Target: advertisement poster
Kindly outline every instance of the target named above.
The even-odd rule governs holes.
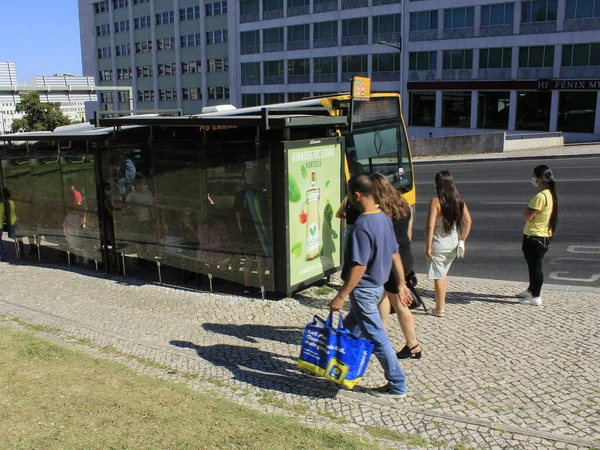
[[[334,217],[340,203],[341,193],[341,146],[338,142],[327,145],[314,145],[301,148],[288,149],[288,205],[290,280],[292,286],[312,278],[340,265],[341,258],[340,245],[340,220]]]

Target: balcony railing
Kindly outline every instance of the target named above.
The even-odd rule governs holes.
[[[401,2],[401,0],[373,0],[372,3],[373,6],[383,5],[394,4],[400,4]]]
[[[434,70],[412,70],[410,71],[409,72],[409,81],[432,81],[436,80],[436,71]]]
[[[283,51],[284,49],[284,43],[282,42],[275,42],[277,43],[273,43],[263,44],[263,52],[268,53],[268,52],[272,52]]]
[[[342,72],[342,76],[341,78],[342,82],[349,80],[351,80],[351,78],[355,76],[365,77],[369,76],[367,71],[352,71],[350,72]]]
[[[448,29],[443,30],[443,39],[459,39],[470,38],[474,37],[474,30],[473,26],[468,28],[464,28]]]
[[[288,84],[295,84],[310,83],[310,76],[309,74],[305,74],[303,75],[288,75]]]
[[[268,20],[282,18],[284,17],[284,10],[282,9],[276,9],[278,10],[263,11],[263,20]]]
[[[242,46],[241,49],[240,53],[243,54],[251,54],[260,53],[260,45],[254,45],[250,46]]]
[[[387,42],[397,46],[401,46],[402,39],[400,32],[390,32],[388,33],[383,33],[373,34],[372,39],[372,43],[378,43],[379,41],[383,41]]]
[[[373,71],[372,74],[372,80],[377,81],[399,81],[400,79],[400,75],[399,70],[395,71]]]
[[[334,11],[338,9],[338,4],[337,0],[333,1],[330,1],[330,2],[314,4],[313,7],[313,13],[318,13],[330,11]]]
[[[479,34],[481,37],[486,37],[503,36],[512,35],[514,30],[513,24],[509,25],[503,25],[485,26],[481,26]]]
[[[307,5],[303,6],[288,8],[287,11],[287,16],[289,17],[301,15],[306,15],[310,14],[310,5]]]
[[[595,30],[600,29],[600,18],[587,18],[583,19],[576,19],[564,20],[563,31],[567,32],[574,31]]]
[[[541,34],[552,33],[556,32],[557,21],[549,21],[546,22],[521,23],[520,28],[520,34]]]
[[[338,47],[338,41],[337,37],[335,38],[330,38],[314,40],[313,43],[313,48]]]
[[[253,13],[251,14],[244,14],[240,16],[240,23],[243,23],[256,22],[260,20],[260,17],[258,13]]]
[[[447,69],[442,71],[442,80],[468,80],[472,79],[472,69]]]
[[[600,79],[600,67],[596,66],[583,66],[581,67],[562,67],[560,70],[560,79]]]
[[[276,76],[264,76],[264,84],[272,85],[275,84],[283,84],[284,82],[284,76],[282,75],[278,75]]]
[[[242,86],[259,85],[261,84],[260,76],[256,77],[253,77],[241,78],[241,84]]]
[[[365,45],[368,44],[368,36],[366,35],[363,35],[359,36],[342,36],[342,45],[345,46]]]
[[[479,68],[478,71],[478,78],[484,80],[507,80],[511,79],[511,68]]]
[[[338,75],[337,73],[334,73],[330,74],[315,74],[314,77],[314,83],[336,82],[338,82]]]
[[[419,41],[434,40],[438,39],[438,31],[436,30],[425,30],[423,31],[410,31],[409,36],[409,41],[413,42],[414,41]]]
[[[537,68],[519,68],[517,72],[518,79],[549,79],[553,78],[553,68],[549,67],[541,67]]]
[[[348,9],[352,9],[370,6],[368,4],[368,0],[342,0],[342,6],[341,6],[343,10]]]
[[[306,40],[304,41],[288,41],[287,45],[287,49],[288,51],[292,50],[309,49],[310,47],[310,41]]]

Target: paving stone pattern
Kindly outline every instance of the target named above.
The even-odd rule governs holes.
[[[483,280],[450,280],[446,318],[437,318],[418,311],[414,313],[418,336],[424,348],[422,360],[401,362],[409,379],[409,395],[404,401],[372,398],[363,388],[379,386],[385,382],[380,365],[374,358],[361,385],[353,390],[338,390],[333,383],[300,373],[295,366],[304,327],[314,314],[326,315],[330,295],[317,295],[328,289],[314,288],[277,302],[149,284],[130,278],[119,278],[46,266],[1,264],[0,269],[0,315],[60,329],[69,336],[86,339],[100,346],[111,346],[123,353],[142,357],[195,376],[197,388],[204,389],[210,382],[224,397],[259,409],[286,414],[311,425],[333,427],[360,434],[368,426],[385,427],[400,433],[419,434],[428,442],[424,448],[591,448],[600,446],[600,296],[596,293],[546,291],[543,308],[517,305],[515,286]],[[392,315],[389,332],[394,347],[399,350],[404,344],[399,327]],[[432,284],[423,280],[418,289],[431,305]],[[271,396],[272,402],[257,402],[257,396]]]

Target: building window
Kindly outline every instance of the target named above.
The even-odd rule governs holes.
[[[169,24],[174,22],[174,12],[172,11],[168,11],[160,13],[159,13],[155,15],[156,21],[156,25],[162,25]]]
[[[410,31],[420,31],[437,30],[438,26],[438,13],[437,9],[432,11],[426,11],[410,13]]]
[[[229,87],[227,86],[209,86],[208,89],[208,98],[210,99],[214,99],[218,100],[223,99],[228,99],[229,97]]]
[[[306,58],[300,59],[288,60],[288,76],[303,76],[310,75],[310,59]]]
[[[271,28],[263,30],[263,51],[267,52],[274,51],[283,50],[283,37],[284,31],[282,26],[277,28]]]
[[[183,36],[180,37],[180,47],[182,48],[200,46],[201,42],[200,33],[194,33],[196,34],[191,34]]]
[[[166,63],[162,64],[158,64],[157,68],[159,76],[176,75],[176,63]]]
[[[514,23],[514,3],[503,3],[505,4],[483,5],[481,11],[481,25],[485,26],[506,25]]]
[[[130,68],[121,68],[117,69],[117,79],[122,80],[128,79],[132,78],[132,69]]]
[[[116,51],[116,56],[126,56],[131,54],[131,48],[130,44],[123,44],[121,45],[117,45],[115,49]]]
[[[111,58],[111,49],[110,47],[107,47],[103,48],[98,48],[97,51],[98,59],[106,59]]]
[[[100,102],[103,103],[114,103],[114,93],[112,92],[101,92],[100,95]]]
[[[519,68],[551,67],[553,67],[554,55],[554,46],[536,46],[532,47],[521,47],[519,50]]]
[[[295,92],[291,93],[288,93],[288,101],[292,102],[293,101],[300,101],[308,97],[310,97],[310,93],[308,92]]]
[[[432,71],[437,69],[437,58],[436,51],[429,52],[409,52],[409,70],[432,70]]]
[[[129,20],[122,20],[114,23],[114,27],[115,33],[126,32],[130,31],[130,24]]]
[[[183,88],[182,91],[182,99],[185,100],[198,100],[202,99],[202,92],[201,88]]]
[[[600,66],[600,43],[595,44],[585,44],[565,45],[563,46],[562,61],[562,66],[565,67],[588,66]]]
[[[589,18],[600,17],[600,1],[596,0],[570,0],[566,2],[566,6],[565,19],[576,19]]]
[[[149,66],[140,66],[136,67],[136,73],[138,78],[154,77],[153,76],[153,66],[151,65]]]
[[[149,15],[147,16],[143,16],[135,18],[134,19],[134,29],[138,29],[149,28],[151,25],[151,19]]]
[[[445,9],[444,11],[444,29],[469,28],[474,26],[474,7],[467,7],[463,8]]]
[[[159,100],[162,101],[176,101],[177,99],[177,89],[172,88],[174,89],[159,89]]]
[[[174,49],[175,47],[175,38],[173,37],[165,37],[167,38],[157,39],[157,51],[170,50]]]
[[[195,7],[190,7],[184,8],[179,10],[180,20],[181,21],[192,20],[201,18],[200,17],[200,7],[198,6],[193,6]]]
[[[206,36],[207,44],[212,44],[227,43],[228,41],[228,30],[226,29],[224,30],[217,30],[206,32]]]
[[[351,55],[349,56],[342,56],[342,73],[363,74],[366,76],[368,69],[368,55]]]
[[[495,91],[485,92],[478,92],[478,108],[477,127],[482,128],[497,129],[508,130],[509,118],[510,92]]]
[[[333,56],[328,57],[314,58],[314,74],[338,74],[338,68],[337,57]]]
[[[342,20],[342,37],[353,36],[368,36],[368,20],[365,16],[365,18],[359,18]]]
[[[143,42],[139,42],[135,43],[135,46],[136,54],[143,53],[148,53],[152,51],[152,41],[141,41]]]
[[[259,30],[251,30],[253,31],[242,32],[240,33],[241,49],[241,54],[260,53],[260,43]]]
[[[138,92],[138,101],[146,101],[146,102],[150,101],[154,101],[154,91],[152,90],[141,90],[139,91]]]
[[[373,54],[373,72],[398,72],[400,68],[400,54],[396,52],[392,53]]]
[[[242,94],[242,107],[248,107],[259,106],[261,103],[261,94]]]
[[[442,127],[452,127],[469,128],[470,126],[471,110],[471,91],[447,91],[442,93]]]
[[[473,50],[457,50],[443,51],[443,70],[449,70],[472,69],[473,55]]]
[[[112,70],[102,70],[100,71],[99,72],[99,81],[112,81],[113,79],[113,74]]]
[[[314,40],[318,40],[335,39],[337,42],[338,28],[338,21],[328,21],[326,22],[319,22],[313,24],[314,30]]]
[[[227,14],[227,1],[216,1],[218,2],[211,3],[207,3],[206,6],[206,17]]]
[[[492,48],[488,49],[480,49],[480,57],[479,68],[485,69],[492,68],[504,68],[508,69],[511,68],[512,48]]]
[[[559,93],[558,131],[569,132],[594,133],[594,125],[595,117],[597,113],[596,108],[596,95],[592,95],[588,92],[580,92],[564,91]]]
[[[260,80],[260,62],[251,62],[249,63],[241,63],[241,79],[256,79]]]
[[[521,20],[522,23],[553,21],[557,20],[557,8],[558,0],[537,0],[533,1],[523,1],[521,7],[522,7]]]
[[[258,14],[259,12],[259,4],[258,0],[240,0],[240,16]]]
[[[267,61],[263,63],[263,71],[265,79],[265,84],[280,84],[279,82],[275,83],[271,83],[274,81],[279,81],[283,84],[284,68],[284,61]],[[276,77],[276,80],[272,79]]]
[[[217,58],[213,59],[209,59],[207,60],[207,64],[208,72],[220,72],[229,71],[228,58]]]
[[[128,0],[113,0],[113,9],[117,9],[124,8],[128,7]]]
[[[300,24],[302,25],[289,26],[287,32],[288,46],[288,50],[304,49],[310,47],[310,30],[308,24]]]
[[[101,13],[109,11],[108,10],[108,2],[106,1],[102,1],[94,4],[95,13],[97,14]]]
[[[285,101],[284,94],[282,93],[265,93],[265,104],[275,104],[282,103]]]
[[[401,33],[401,14],[392,14],[394,15],[374,16],[373,19],[373,34],[394,33]]]
[[[149,3],[150,0],[133,0],[133,4],[136,5],[145,3]]]
[[[190,74],[201,73],[202,69],[202,66],[201,61],[186,61],[188,62],[183,62],[181,63],[182,67],[182,74]]]
[[[517,99],[516,124],[516,130],[526,130],[549,131],[551,98],[551,92],[517,92]]]
[[[96,34],[98,37],[101,36],[105,36],[110,34],[110,27],[108,24],[104,24],[102,25],[96,26]]]
[[[436,94],[435,90],[430,92],[410,92],[409,101],[409,125],[414,126],[435,126],[436,106]]]

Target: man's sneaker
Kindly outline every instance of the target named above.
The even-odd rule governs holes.
[[[517,295],[516,297],[518,298],[522,298],[529,297],[531,296],[531,292],[527,289],[525,289],[525,290],[518,294]]]
[[[525,305],[542,306],[542,300],[541,295],[538,297],[533,297],[530,295],[528,296],[523,298],[518,302],[521,304]]]
[[[405,398],[407,394],[394,390],[387,384],[381,387],[375,388],[370,390],[371,395],[384,398],[396,399],[400,399]]]

